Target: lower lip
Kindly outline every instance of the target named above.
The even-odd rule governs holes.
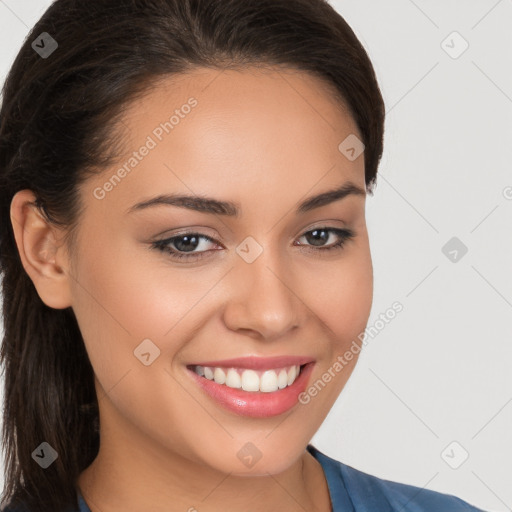
[[[308,380],[314,367],[314,362],[305,365],[301,372],[292,385],[280,390],[273,392],[250,392],[224,385],[219,384],[214,381],[198,375],[194,370],[188,369],[195,380],[204,391],[219,404],[225,408],[239,415],[244,416],[263,418],[275,416],[283,413],[295,406],[298,401],[298,396],[306,389]]]

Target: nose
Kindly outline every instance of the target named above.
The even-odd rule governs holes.
[[[224,310],[224,321],[227,327],[234,331],[243,331],[253,337],[271,340],[285,337],[289,331],[299,326],[299,313],[303,319],[305,313],[303,304],[294,289],[297,285],[290,270],[284,262],[276,257],[270,257],[270,251],[264,250],[256,260],[251,263],[246,262],[241,258],[237,260],[234,268],[229,277],[229,297]]]

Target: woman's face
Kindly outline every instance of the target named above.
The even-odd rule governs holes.
[[[81,185],[84,207],[77,248],[69,264],[72,303],[95,374],[100,411],[102,449],[140,461],[165,464],[168,456],[238,475],[258,475],[281,472],[300,456],[330,410],[356,364],[360,334],[364,331],[370,313],[373,288],[372,266],[365,217],[364,153],[358,157],[360,135],[353,119],[341,108],[324,83],[306,73],[271,70],[220,71],[203,69],[167,80],[124,112],[122,125],[127,135],[125,150],[117,164]],[[224,360],[247,357],[270,358],[278,356],[301,357],[297,364],[313,361],[293,384],[289,361],[265,362],[261,373],[243,372],[250,363],[237,364],[227,380],[233,387],[219,383],[230,367]],[[349,183],[363,191],[312,203],[308,199]],[[170,194],[197,199],[135,208],[139,203]],[[192,366],[215,361],[226,371],[212,369],[214,382],[195,373]],[[278,391],[245,391],[235,386],[275,386],[276,376]],[[234,205],[198,204],[199,197]],[[354,235],[337,248],[328,249],[344,238],[345,229]],[[278,366],[278,372],[255,377]],[[167,240],[160,251],[153,243]],[[215,399],[200,383],[220,398]]]

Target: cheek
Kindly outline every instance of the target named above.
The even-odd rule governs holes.
[[[83,255],[77,271],[80,278],[73,288],[74,303],[73,307],[99,387],[97,387],[98,398],[103,405],[104,417],[113,417],[114,408],[135,423],[142,425],[158,411],[163,425],[177,425],[179,413],[188,418],[195,412],[180,404],[191,402],[182,388],[169,374],[172,358],[189,339],[190,321],[187,315],[204,293],[205,285],[176,271],[172,272],[162,263],[151,264],[159,258],[143,256],[138,252],[100,250],[96,253],[90,245],[91,252]],[[144,365],[142,354],[149,352],[150,364]]]
[[[90,238],[83,251],[77,270],[78,282],[73,281],[73,308],[82,333],[88,354],[98,380],[105,391],[114,387],[129,372],[128,381],[142,380],[155,390],[170,376],[163,370],[170,370],[173,358],[192,340],[206,318],[215,314],[215,305],[211,303],[213,294],[204,295],[222,279],[225,269],[181,269],[166,262],[165,255],[154,251],[134,247],[133,241],[116,240],[113,234],[107,244],[106,238]],[[149,350],[152,363],[146,367],[137,356]],[[122,387],[128,386],[126,380]]]
[[[81,258],[78,271],[80,278],[74,286],[74,306],[95,333],[104,332],[110,335],[117,333],[116,340],[125,339],[132,350],[145,338],[162,338],[199,300],[204,293],[205,283],[191,273],[166,264],[165,255],[139,246],[128,240],[124,241],[113,238],[109,241],[92,240]]]
[[[115,383],[127,370],[142,365],[133,353],[144,339],[153,339],[161,351],[161,340],[164,333],[170,330],[180,315],[184,290],[177,293],[152,280],[151,268],[141,260],[140,251],[118,245],[112,240],[108,243],[97,238],[90,241],[82,252],[77,271],[78,279],[73,283],[73,309],[78,321],[91,362],[99,379],[106,379],[101,383],[107,386],[111,381]]]
[[[328,267],[322,278],[323,282],[318,285],[315,293],[310,295],[316,298],[317,304],[314,310],[322,312],[325,323],[331,328],[330,337],[335,336],[333,342],[337,350],[342,349],[346,344],[350,344],[365,329],[371,309],[373,297],[373,267],[367,238],[363,237],[346,256]]]
[[[316,313],[325,334],[322,346],[317,350],[322,356],[307,388],[299,400],[307,412],[308,417],[315,418],[319,422],[323,421],[333,406],[349,379],[357,363],[362,347],[363,334],[366,327],[371,309],[373,294],[373,271],[370,253],[366,243],[362,243],[360,247],[330,266],[328,272],[318,274],[320,281],[316,281],[314,292],[310,290],[308,306]]]

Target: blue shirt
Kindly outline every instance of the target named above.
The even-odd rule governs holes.
[[[454,496],[414,486],[381,479],[377,477],[360,471],[350,466],[335,460],[324,454],[311,445],[306,448],[322,466],[327,480],[330,496],[334,512],[485,512]]]
[[[331,501],[333,507],[332,512],[485,512],[454,496],[406,484],[385,480],[358,470],[334,459],[322,453],[312,445],[308,445],[307,449],[311,454],[322,466],[327,482]],[[91,512],[79,491],[77,491],[79,508],[68,512]],[[4,512],[28,512],[19,509],[11,508],[6,508]]]

